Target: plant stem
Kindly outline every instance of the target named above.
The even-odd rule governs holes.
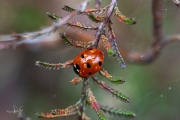
[[[94,48],[97,48],[101,37],[102,32],[105,27],[109,22],[112,14],[113,12],[114,7],[117,3],[117,0],[112,0],[109,8],[107,12],[107,16],[105,20],[101,23],[96,33],[95,37]]]

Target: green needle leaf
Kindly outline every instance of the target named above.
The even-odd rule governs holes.
[[[101,110],[106,113],[110,113],[108,114],[120,117],[128,117],[132,118],[136,116],[137,115],[133,112],[124,110],[111,107],[105,106],[100,106]]]

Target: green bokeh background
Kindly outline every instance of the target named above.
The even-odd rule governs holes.
[[[77,102],[80,98],[82,83],[74,86],[68,81],[72,80],[76,75],[72,69],[61,69],[57,71],[43,69],[35,66],[35,61],[39,60],[49,62],[64,62],[74,58],[81,50],[64,44],[62,41],[56,45],[42,47],[34,46],[3,50],[0,51],[0,119],[5,120],[18,120],[17,114],[10,114],[5,111],[8,110],[13,110],[13,104],[18,107],[23,106],[23,110],[25,114],[35,120],[35,113],[40,112],[47,112],[53,109],[60,108],[65,108]],[[134,120],[176,120],[180,119],[180,93],[179,95],[180,87],[180,43],[175,42],[169,44],[161,51],[159,56],[151,63],[147,64],[127,63],[127,69],[121,69],[117,62],[114,58],[108,57],[106,53],[105,62],[103,66],[109,73],[115,76],[123,77],[126,81],[123,85],[113,85],[97,74],[97,77],[105,81],[113,88],[121,92],[130,97],[131,101],[130,103],[123,103],[100,89],[93,83],[90,84],[91,88],[100,104],[112,106],[133,111],[138,115]],[[38,30],[46,26],[50,26],[52,23],[46,15],[45,12],[50,11],[56,13],[65,17],[68,13],[61,10],[62,3],[73,7],[77,7],[77,4],[81,2],[80,0],[37,0],[39,1],[31,0],[0,0],[0,35],[5,34],[29,32]],[[129,50],[130,51],[146,51],[152,42],[152,27],[151,4],[151,0],[133,0],[135,1],[120,0],[118,4],[120,11],[129,17],[135,17],[138,23],[132,27],[119,22],[114,18],[112,19],[113,23],[113,28],[116,34],[118,46]],[[171,0],[164,0],[162,12],[164,13],[163,26],[164,37],[171,35],[180,33],[180,10],[173,4]],[[87,24],[91,24],[87,17],[77,16],[72,19]],[[87,107],[86,114],[94,120],[97,120],[98,118],[94,111]],[[110,120],[115,120],[119,119],[126,120],[129,118],[120,118],[107,115]],[[72,28],[63,27],[59,30],[72,32]],[[110,0],[103,0],[102,6],[109,4]],[[94,1],[91,1],[89,8],[94,7]],[[79,34],[83,34],[82,31],[74,30]],[[57,30],[55,34],[60,34]],[[92,32],[92,37],[93,39],[94,32]],[[78,39],[75,35],[74,33],[74,38]],[[104,50],[101,46],[100,49]],[[76,118],[71,119],[75,120]]]

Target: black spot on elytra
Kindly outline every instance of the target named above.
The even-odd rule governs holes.
[[[87,73],[90,75],[93,73],[91,72]]]
[[[77,64],[73,66],[74,72],[79,75],[80,66]]]
[[[76,63],[76,67],[79,71],[80,70],[80,66],[77,64]]]
[[[102,67],[102,62],[101,61],[98,63],[100,67],[101,65]]]
[[[87,68],[91,68],[91,65],[88,63],[86,63]]]
[[[84,58],[84,54],[81,54],[81,58]]]

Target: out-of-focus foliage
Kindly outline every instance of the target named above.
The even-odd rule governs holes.
[[[65,108],[79,99],[82,83],[75,86],[68,82],[76,76],[72,69],[62,69],[58,71],[50,71],[38,68],[34,65],[36,60],[40,60],[50,62],[63,62],[74,58],[81,50],[67,45],[61,42],[54,46],[46,48],[38,48],[38,46],[28,49],[21,48],[13,50],[6,50],[0,51],[0,114],[0,118],[3,120],[18,120],[17,115],[7,113],[6,110],[13,110],[13,105],[19,106],[23,106],[23,110],[26,115],[36,120],[35,113],[42,111],[48,111],[55,108]],[[122,69],[115,60],[116,59],[109,58],[107,54],[105,56],[105,61],[104,68],[109,71],[109,73],[115,76],[123,77],[126,81],[123,85],[112,85],[112,87],[122,92],[130,97],[130,104],[125,104],[109,96],[92,83],[91,86],[93,92],[97,100],[119,108],[131,110],[135,112],[138,116],[133,120],[157,120],[155,119],[164,120],[179,119],[180,105],[179,106],[180,96],[179,92],[180,81],[180,77],[179,73],[180,69],[180,47],[180,43],[172,43],[164,48],[157,59],[152,63],[147,65],[141,64],[137,64],[127,63],[125,59],[127,65],[126,69]],[[33,1],[31,0],[16,0],[10,1],[0,0],[0,34],[8,34],[14,32],[25,32],[38,30],[45,26],[51,25],[52,21],[46,16],[46,12],[50,11],[56,13],[62,17],[68,14],[60,9],[62,4],[67,4],[74,8],[81,1],[61,0],[50,0],[52,1],[44,0]],[[133,26],[124,25],[116,20],[116,18],[112,19],[114,32],[115,32],[117,40],[119,46],[130,50],[131,51],[146,51],[152,41],[152,30],[151,1],[147,0],[139,0],[131,1],[121,0],[118,5],[122,12],[129,17],[136,18],[137,24]],[[180,12],[176,6],[170,1],[163,1],[164,25],[164,36],[180,33]],[[75,19],[81,22],[91,24],[88,18],[76,16]],[[87,108],[87,115],[94,119],[98,119],[94,111]],[[81,32],[62,27],[60,31],[76,31],[78,35],[85,34],[85,32]],[[108,1],[106,0],[101,6],[106,6]],[[60,34],[57,30],[54,34]],[[110,119],[114,120],[117,118],[113,117]],[[93,1],[90,6],[94,6]],[[94,36],[94,32],[90,33]],[[78,40],[74,34],[74,38]],[[122,118],[122,120],[126,120],[126,118]],[[106,80],[103,77],[102,80]]]

